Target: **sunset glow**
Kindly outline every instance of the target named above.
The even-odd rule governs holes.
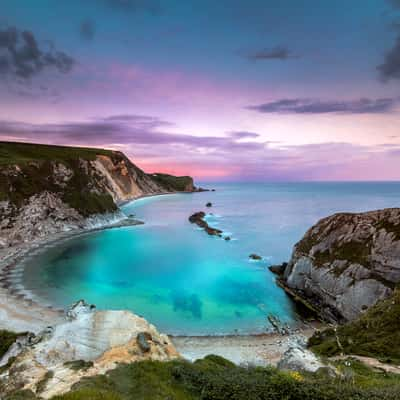
[[[147,172],[160,171],[192,176],[205,180],[400,180],[400,57],[399,2],[390,0],[320,2],[316,0],[296,1],[213,1],[101,0],[58,2],[47,0],[27,0],[17,9],[15,0],[3,0],[0,21],[0,140],[103,147],[122,150]]]

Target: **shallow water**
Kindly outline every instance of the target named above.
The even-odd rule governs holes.
[[[145,225],[101,231],[65,241],[28,261],[22,280],[25,287],[45,301],[63,307],[82,297],[100,308],[115,309],[129,309],[145,317],[163,331],[172,334],[194,335],[265,332],[269,327],[266,317],[271,312],[287,323],[295,323],[296,318],[291,302],[274,282],[274,277],[266,267],[270,264],[285,261],[290,257],[292,247],[310,226],[320,218],[339,211],[362,211],[379,208],[398,206],[400,195],[400,183],[266,183],[260,184],[207,184],[217,191],[191,194],[179,194],[146,198],[124,205],[123,211],[145,221]],[[199,210],[213,212],[207,218],[210,225],[217,227],[233,238],[230,242],[209,235],[188,222],[188,215]],[[255,262],[248,259],[250,252],[263,255],[263,261]],[[210,200],[214,205],[209,210],[204,206]]]

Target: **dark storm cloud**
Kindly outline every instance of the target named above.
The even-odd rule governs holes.
[[[94,39],[95,33],[95,26],[94,22],[89,19],[83,20],[80,25],[79,32],[79,33],[82,39],[87,40],[89,41]]]
[[[263,113],[308,114],[322,114],[326,113],[349,114],[385,113],[390,112],[397,102],[397,99],[387,98],[380,99],[361,99],[353,101],[327,101],[308,99],[283,99],[276,101],[261,104],[247,107],[249,109]]]
[[[0,30],[0,74],[24,79],[28,79],[38,74],[43,70],[49,68],[54,68],[60,72],[65,73],[69,72],[75,63],[74,59],[65,53],[57,50],[52,47],[46,51],[40,48],[36,39],[32,32],[28,31],[21,31],[14,27],[3,30]]]
[[[386,53],[383,63],[377,67],[380,74],[380,76],[383,81],[387,81],[391,79],[400,79],[400,33],[396,39],[394,46]]]
[[[282,46],[278,46],[270,49],[264,49],[257,51],[246,53],[242,53],[243,56],[252,61],[273,60],[285,60],[295,58],[299,58],[293,54],[287,47]]]

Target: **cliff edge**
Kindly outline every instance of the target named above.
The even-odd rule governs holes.
[[[341,213],[330,216],[321,220],[307,231],[303,238],[295,245],[291,259],[285,268],[280,282],[300,297],[308,300],[326,319],[343,322],[353,320],[379,301],[392,295],[396,286],[400,281],[400,208],[393,208],[361,213]]]
[[[57,232],[84,227],[87,218],[116,212],[119,203],[147,195],[177,192],[191,192],[195,190],[192,177],[176,177],[164,174],[147,174],[135,165],[122,152],[101,149],[55,146],[22,143],[0,142],[0,248],[8,247],[40,237],[44,237]]]

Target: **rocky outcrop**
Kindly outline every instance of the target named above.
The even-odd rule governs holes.
[[[12,346],[0,362],[5,371],[0,374],[0,393],[5,394],[17,389],[28,389],[46,399],[69,390],[72,385],[84,377],[101,374],[116,367],[119,362],[127,363],[140,360],[169,360],[179,357],[170,339],[165,335],[159,333],[153,325],[149,324],[146,320],[127,311],[96,311],[95,307],[87,305],[84,301],[78,301],[67,314],[65,322],[47,329],[36,336],[30,335],[27,339],[20,338],[19,342]]]
[[[204,219],[206,215],[205,213],[201,211],[202,212],[197,212],[193,214],[189,217],[189,221],[204,229],[208,235],[222,237],[222,234],[224,232],[216,228],[210,227],[208,223]]]
[[[117,213],[119,203],[147,195],[195,190],[191,177],[177,177],[163,174],[149,175],[136,166],[121,152],[97,149],[90,149],[0,142],[0,151],[5,155],[0,167],[0,249],[58,232],[84,227],[88,218],[98,215],[105,216],[106,220],[111,218],[107,214]],[[118,214],[111,217],[114,219],[123,216]]]
[[[277,365],[278,368],[284,370],[298,371],[315,372],[321,368],[325,368],[327,366],[313,353],[307,349],[307,342],[306,338],[300,335],[295,335],[290,337],[287,350],[284,353]]]
[[[340,213],[323,219],[313,226],[295,246],[291,259],[286,267],[282,278],[280,282],[299,296],[306,299],[312,303],[326,319],[344,321],[353,320],[380,300],[386,298],[392,294],[395,287],[400,281],[400,209],[396,208],[355,214],[349,213]]]

